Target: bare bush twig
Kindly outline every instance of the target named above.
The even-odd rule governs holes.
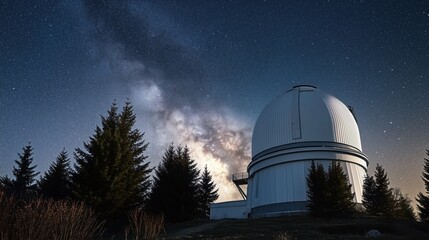
[[[0,192],[0,239],[9,240],[18,240],[31,239],[40,240],[45,239],[60,240],[77,239],[75,240],[86,239],[94,239],[98,237],[102,234],[102,229],[103,223],[98,221],[94,212],[82,203],[78,203],[63,201],[58,201],[38,199],[27,202],[17,202],[14,198],[6,196]]]
[[[296,240],[296,237],[294,235],[287,232],[279,232],[275,234],[274,237],[275,240]]]
[[[0,191],[0,239],[9,239],[13,237],[13,232],[9,231],[13,226],[14,211],[15,207],[15,202],[13,198],[6,197],[4,193]]]
[[[131,226],[130,229],[135,240],[146,239],[155,239],[161,232],[164,228],[164,219],[163,215],[151,215],[144,212],[142,208],[137,208],[130,212],[129,217]],[[128,235],[128,231],[126,231],[126,236]]]

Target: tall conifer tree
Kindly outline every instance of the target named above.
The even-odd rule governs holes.
[[[143,139],[143,134],[138,129],[134,129],[135,117],[132,106],[130,102],[127,102],[119,115],[116,103],[112,105],[106,117],[102,117],[101,127],[96,127],[94,135],[90,138],[89,142],[84,143],[84,149],[76,149],[75,156],[76,162],[75,166],[76,172],[72,175],[73,189],[75,196],[81,199],[92,205],[102,212],[107,214],[124,212],[132,208],[142,206],[145,200],[149,186],[149,176],[150,170],[144,154],[148,145]]]
[[[52,198],[56,200],[69,198],[71,195],[71,188],[70,175],[71,177],[70,162],[67,152],[63,149],[57,157],[55,162],[51,164],[48,170],[38,183],[38,186],[40,194],[45,197]]]
[[[416,220],[413,207],[411,205],[411,201],[408,197],[407,195],[403,195],[398,187],[393,190],[394,194],[394,199],[395,203],[394,216],[395,218],[399,218],[411,220]]]
[[[173,145],[170,145],[165,151],[161,162],[155,170],[155,173],[153,177],[153,183],[148,204],[149,210],[156,213],[163,213],[168,221],[172,218],[175,212],[176,205],[174,204],[178,201],[172,197],[177,195],[174,187],[175,183],[175,179],[177,178],[175,170],[176,162],[175,164],[176,154],[175,149]]]
[[[426,193],[419,192],[416,199],[418,203],[417,206],[418,210],[418,214],[420,221],[429,224],[429,159],[425,158],[424,159],[424,166],[422,174],[422,179],[424,183],[425,187]],[[429,150],[426,150],[426,155],[429,156]]]
[[[309,202],[308,206],[311,213],[316,216],[346,216],[353,213],[355,204],[353,200],[355,195],[351,191],[351,185],[339,162],[335,161],[330,164],[327,172],[325,172],[322,164],[316,164],[312,162],[307,178],[308,193],[307,191]]]
[[[333,161],[329,167],[327,175],[327,184],[329,208],[329,215],[334,216],[345,216],[349,215],[354,212],[355,207],[354,198],[354,193],[351,192],[352,186],[349,182],[349,180],[338,161]]]
[[[363,189],[363,198],[362,203],[365,208],[365,212],[369,215],[377,215],[378,211],[375,200],[376,198],[376,184],[373,176],[366,176],[364,180]]]
[[[155,171],[154,180],[149,202],[149,207],[153,212],[162,213],[165,215],[167,221],[174,222],[189,220],[197,216],[199,204],[198,193],[198,189],[199,171],[196,167],[196,163],[190,158],[189,149],[180,147],[174,148],[174,146],[170,145],[164,154],[162,161]]]
[[[375,216],[392,217],[395,213],[395,207],[396,203],[394,198],[393,191],[389,186],[390,182],[385,171],[381,165],[377,164],[375,172],[374,177],[366,177],[364,184],[363,203],[366,209],[367,214]]]
[[[2,184],[7,193],[13,194],[21,198],[27,198],[35,196],[36,190],[35,177],[40,173],[35,171],[36,165],[32,165],[33,159],[32,157],[33,153],[33,149],[30,142],[28,145],[23,148],[23,154],[18,154],[19,158],[18,160],[14,160],[18,167],[14,167],[12,172],[15,178],[16,179],[11,179],[6,176],[1,179]]]
[[[307,177],[307,183],[308,189],[307,193],[308,197],[308,202],[309,200],[308,207],[311,214],[315,216],[324,216],[328,204],[327,199],[327,176],[325,172],[322,164],[318,163],[316,164],[313,160]]]
[[[191,219],[197,216],[198,214],[199,201],[198,196],[198,188],[200,172],[197,168],[197,165],[194,160],[191,159],[189,149],[186,145],[183,149],[181,156],[179,153],[178,157],[180,165],[179,164],[179,169],[181,169],[181,175],[185,177],[177,179],[179,181],[182,188],[181,194],[182,204],[181,210],[179,213],[180,218],[186,220]]]
[[[394,215],[395,203],[392,190],[389,186],[390,182],[384,169],[381,165],[377,164],[375,174],[374,173],[376,186],[375,187],[375,207],[377,210],[376,215],[381,216],[389,217]]]
[[[207,165],[206,165],[200,179],[199,186],[199,193],[198,191],[200,210],[202,216],[208,218],[210,215],[210,204],[212,204],[219,197],[218,190],[217,188],[216,190],[216,184],[212,181],[212,177],[210,173],[207,168]]]

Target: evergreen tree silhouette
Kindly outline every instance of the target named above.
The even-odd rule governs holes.
[[[363,198],[364,196],[363,204],[366,208],[366,211],[368,215],[388,217],[393,217],[395,213],[395,205],[396,203],[394,198],[393,191],[389,186],[390,182],[385,171],[381,165],[377,164],[373,179],[373,177],[366,177],[364,184],[364,191]]]
[[[8,195],[13,194],[13,180],[6,175],[7,176],[1,177],[0,178],[0,191],[2,191]]]
[[[188,147],[183,148],[179,146],[175,148],[174,145],[170,145],[165,152],[162,161],[158,166],[155,172],[154,180],[149,202],[149,208],[152,212],[159,213],[163,213],[167,221],[172,222],[178,222],[192,219],[197,216],[199,204],[198,193],[198,189],[199,171],[196,167],[196,163],[190,158]]]
[[[394,216],[395,218],[399,218],[411,220],[415,221],[416,219],[413,208],[411,205],[411,199],[409,199],[407,195],[403,195],[398,187],[393,190],[394,194],[395,208],[394,212]]]
[[[48,170],[38,183],[39,192],[42,196],[56,200],[69,198],[71,195],[71,185],[70,178],[71,174],[70,165],[70,161],[68,157],[68,153],[63,149],[60,153],[56,159],[56,161],[51,164]]]
[[[392,190],[389,186],[390,182],[385,171],[381,165],[377,164],[375,174],[374,173],[376,185],[375,190],[375,206],[377,210],[376,215],[380,216],[389,217],[393,216],[394,213],[395,203],[393,196]]]
[[[346,216],[351,214],[355,211],[354,194],[351,190],[352,186],[349,182],[349,180],[343,169],[338,161],[333,161],[330,165],[328,169],[327,176],[327,180],[328,206],[328,216]]]
[[[21,154],[18,153],[19,159],[14,161],[17,165],[17,167],[13,167],[12,173],[16,179],[11,179],[8,177],[2,177],[0,181],[3,188],[7,193],[12,194],[20,198],[27,199],[36,196],[36,190],[35,177],[40,173],[35,171],[36,165],[32,165],[33,159],[32,157],[34,149],[31,147],[31,143],[27,143],[29,144],[23,148],[23,153]]]
[[[421,222],[429,224],[429,159],[425,158],[424,159],[424,166],[422,174],[422,179],[425,185],[425,187],[426,193],[419,192],[416,199],[417,203],[418,213],[419,218]],[[429,156],[429,150],[426,150],[426,155]]]
[[[148,204],[148,208],[153,212],[159,213],[163,213],[167,220],[170,221],[173,217],[175,213],[177,199],[175,199],[177,194],[174,187],[177,176],[175,168],[176,164],[176,154],[174,146],[170,145],[165,151],[161,162],[155,170],[155,173],[153,177],[153,183]]]
[[[84,143],[84,149],[77,148],[74,155],[76,160],[75,171],[72,175],[73,191],[75,197],[84,201],[93,206],[102,213],[107,214],[123,213],[132,208],[143,206],[148,192],[150,183],[149,176],[151,170],[144,154],[148,145],[143,139],[144,134],[137,129],[133,128],[136,118],[131,103],[127,101],[121,113],[119,115],[117,105],[113,103],[106,117],[101,116],[101,127],[97,126],[94,135],[90,138],[89,142]]]
[[[308,205],[310,212],[313,216],[324,216],[327,206],[327,176],[325,172],[322,164],[318,163],[316,164],[313,160],[307,177],[307,183],[308,189],[307,193],[309,202]]]
[[[317,164],[313,161],[309,170],[307,181],[308,190],[307,194],[309,203],[308,206],[311,214],[315,216],[326,216],[330,217],[337,216],[347,216],[352,214],[355,208],[354,195],[351,191],[352,186],[349,182],[347,175],[344,172],[339,162],[333,161],[330,165],[326,173],[321,163]]]
[[[376,204],[375,206],[376,192],[376,184],[373,176],[366,176],[364,180],[363,187],[363,198],[362,203],[365,208],[365,212],[369,215],[373,215],[373,216],[377,215],[378,211]]]
[[[202,216],[208,218],[210,215],[210,204],[212,204],[219,197],[218,190],[217,188],[216,190],[216,184],[212,181],[212,177],[210,173],[207,168],[207,165],[206,165],[202,174],[201,178],[200,178],[198,195],[199,197],[200,212]]]

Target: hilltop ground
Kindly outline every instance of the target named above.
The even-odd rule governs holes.
[[[273,239],[280,233],[287,233],[288,238],[276,238],[279,239],[351,239],[367,239],[366,234],[370,230],[375,229],[381,232],[382,238],[378,239],[429,239],[429,226],[423,224],[405,220],[364,217],[360,217],[344,219],[335,219],[315,218],[304,216],[292,216],[288,217],[282,217],[246,220],[240,220],[196,221],[166,226],[166,233],[160,236],[161,239]]]

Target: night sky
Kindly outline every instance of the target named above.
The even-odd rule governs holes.
[[[10,175],[17,155],[29,141],[34,148],[34,162],[43,173],[64,147],[72,158],[74,149],[83,145],[94,132],[95,127],[114,101],[121,107],[127,99],[133,102],[138,119],[136,126],[143,132],[149,145],[148,156],[152,167],[158,164],[165,148],[171,143],[188,145],[200,168],[207,164],[220,190],[220,201],[238,198],[238,192],[230,182],[230,174],[245,171],[251,156],[250,140],[254,123],[262,109],[275,97],[297,84],[311,84],[335,96],[347,105],[354,107],[361,134],[363,150],[370,160],[369,174],[373,174],[376,163],[382,164],[388,173],[392,187],[399,187],[413,199],[418,191],[423,191],[421,174],[425,149],[429,148],[429,1],[137,1],[4,1],[0,2],[0,176]]]

